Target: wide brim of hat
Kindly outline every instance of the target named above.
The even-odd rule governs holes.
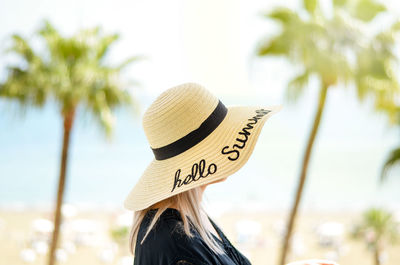
[[[214,131],[199,143],[179,155],[163,160],[158,160],[154,159],[147,167],[140,178],[124,200],[124,208],[135,211],[142,210],[162,200],[188,190],[229,176],[238,171],[248,160],[252,153],[261,131],[266,121],[275,113],[282,109],[282,105],[276,105],[267,107],[247,106],[234,106],[228,107],[228,111],[225,118]],[[192,173],[192,167],[198,168],[195,164],[199,164],[201,160],[204,160],[204,170],[203,177],[199,178],[199,172],[194,180],[187,176]],[[176,172],[180,169],[180,174],[179,178],[181,183],[187,178],[187,184],[183,184],[179,187],[175,185],[176,181]],[[257,120],[253,118],[261,108],[269,112]],[[209,175],[207,169],[212,163],[217,167],[211,166]]]

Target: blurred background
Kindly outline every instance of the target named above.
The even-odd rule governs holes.
[[[223,183],[209,186],[205,193],[205,208],[235,245],[254,264],[282,264],[299,259],[322,258],[334,260],[341,264],[400,264],[400,167],[400,90],[399,86],[400,26],[400,2],[394,0],[376,1],[369,0],[211,1],[159,1],[95,1],[91,0],[51,1],[1,0],[0,16],[0,264],[134,264],[128,248],[128,236],[133,213],[123,209],[123,200],[153,157],[141,125],[141,116],[147,107],[162,91],[185,82],[197,82],[211,91],[227,105],[248,105],[269,106],[282,104],[284,108],[265,125],[252,156],[245,166]],[[244,177],[249,186],[242,186]]]

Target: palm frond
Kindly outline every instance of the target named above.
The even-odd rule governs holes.
[[[100,39],[97,45],[96,50],[96,57],[99,61],[100,60],[105,57],[112,43],[113,43],[119,39],[119,34],[110,34],[112,35],[105,36]]]
[[[347,0],[333,0],[333,5],[336,7],[340,7],[344,6],[347,2]]]
[[[138,56],[133,56],[126,59],[122,62],[116,66],[116,69],[120,71],[121,70],[122,70],[130,64],[134,62],[146,59],[150,58],[149,57],[144,55],[136,55]]]
[[[386,10],[386,8],[384,5],[373,0],[359,0],[353,10],[353,15],[359,19],[366,22],[369,22],[373,19],[380,13]]]
[[[311,14],[313,14],[315,11],[317,7],[317,2],[318,4],[317,0],[303,0],[303,4],[305,9]]]
[[[37,37],[44,41],[45,47],[45,53],[41,54],[36,53],[30,46],[28,41],[19,35],[14,35],[12,51],[18,54],[25,61],[25,65],[10,65],[7,80],[0,87],[0,96],[4,98],[13,99],[19,102],[21,106],[43,106],[51,98],[56,101],[62,114],[71,111],[81,105],[88,111],[109,136],[114,123],[113,110],[118,107],[127,106],[133,103],[132,97],[127,89],[127,85],[121,81],[121,71],[131,63],[144,58],[144,56],[133,56],[114,66],[108,64],[104,59],[111,46],[118,38],[119,34],[104,34],[100,26],[82,30],[71,36],[62,36],[58,30],[46,19],[37,32]]]
[[[13,45],[7,49],[6,48],[6,52],[13,52],[20,56],[24,59],[29,63],[30,62],[34,59],[35,55],[33,50],[29,45],[27,40],[21,36],[17,34],[13,34],[11,38],[12,38],[13,42]]]
[[[384,163],[381,173],[380,179],[381,181],[385,181],[388,175],[388,171],[396,165],[400,165],[400,147],[398,147],[391,151],[388,157]]]
[[[288,8],[282,7],[280,7],[275,9],[270,12],[266,13],[264,13],[264,16],[275,20],[283,24],[286,24],[296,22],[299,20],[299,16],[295,12]]]
[[[284,34],[280,34],[282,35],[277,36],[266,43],[262,43],[258,48],[257,50],[257,54],[258,56],[277,55],[288,55],[290,52],[290,44],[287,40],[286,36]]]
[[[303,94],[310,77],[310,73],[308,70],[304,70],[303,72],[296,76],[290,81],[286,90],[285,97],[289,102],[294,102],[298,100]]]

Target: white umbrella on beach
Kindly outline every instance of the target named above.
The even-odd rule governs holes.
[[[301,256],[307,251],[307,247],[303,238],[297,233],[296,233],[292,235],[291,239],[292,251],[292,255],[295,257]]]
[[[68,254],[67,253],[64,249],[60,248],[57,248],[55,255],[56,255],[56,260],[62,263],[65,263],[66,262],[68,258]]]
[[[327,252],[326,252],[324,256],[325,259],[329,260],[338,261],[339,257],[339,255],[337,251],[332,250]]]
[[[69,235],[69,237],[74,243],[78,245],[95,246],[101,245],[103,242],[102,237],[104,234],[105,229],[100,221],[90,219],[86,219],[80,218],[82,219],[75,219],[69,220],[62,225],[63,229],[65,230],[65,234]]]
[[[274,222],[273,226],[272,227],[273,231],[280,237],[278,238],[283,238],[286,232],[286,224],[284,220],[282,219],[277,220],[279,221]]]
[[[41,255],[43,255],[47,253],[49,248],[49,246],[47,242],[42,240],[34,240],[32,243],[32,247],[35,251],[37,253]]]
[[[132,225],[133,221],[133,217],[132,213],[127,211],[127,212],[124,213],[117,216],[116,221],[116,225],[119,226],[130,227]]]
[[[53,231],[54,227],[53,222],[47,219],[39,218],[32,220],[32,229],[36,232],[46,233],[50,233]]]
[[[20,257],[24,262],[29,263],[33,263],[36,259],[36,252],[34,250],[27,248],[20,251]]]
[[[238,243],[245,244],[255,245],[259,244],[260,240],[260,235],[262,228],[262,226],[260,222],[253,220],[247,219],[243,219],[236,222],[235,226],[237,238]]]
[[[327,222],[320,224],[317,228],[316,232],[318,237],[319,243],[322,246],[339,246],[342,240],[342,239],[344,232],[344,226],[342,223],[336,222]]]
[[[32,242],[41,241],[49,242],[54,226],[53,222],[47,219],[42,218],[38,218],[33,220],[31,224],[32,232]]]
[[[73,204],[64,203],[62,206],[61,211],[63,216],[67,218],[71,218],[76,216],[78,212],[78,210],[76,206],[72,205]]]
[[[104,263],[110,264],[113,263],[113,262],[115,258],[115,252],[111,249],[105,249],[101,251],[100,252],[98,255],[99,259]]]
[[[76,245],[71,241],[64,241],[62,244],[62,248],[70,254],[72,254],[76,253]]]
[[[115,263],[115,260],[118,255],[119,250],[119,246],[116,242],[110,241],[106,241],[97,251],[97,256],[101,262],[108,264],[113,263]]]
[[[119,265],[132,265],[134,260],[133,257],[129,256],[124,256],[120,258]]]
[[[87,233],[92,233],[98,231],[100,228],[100,226],[98,222],[94,220],[88,219],[73,219],[75,220],[71,220],[66,223],[65,224],[65,229],[67,229],[74,232]]]

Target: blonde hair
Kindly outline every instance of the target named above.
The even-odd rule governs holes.
[[[204,241],[216,254],[220,254],[225,253],[223,249],[216,241],[207,227],[211,224],[201,204],[201,187],[196,187],[186,191],[175,195],[164,200],[163,206],[159,207],[156,212],[140,244],[142,244],[162,213],[170,206],[175,205],[181,214],[185,234],[191,238],[194,236],[190,230],[190,223],[194,226]],[[130,242],[129,246],[131,254],[135,255],[135,250],[138,233],[141,224],[147,212],[152,206],[148,207],[148,208],[134,212],[134,217],[132,227],[130,233]]]

